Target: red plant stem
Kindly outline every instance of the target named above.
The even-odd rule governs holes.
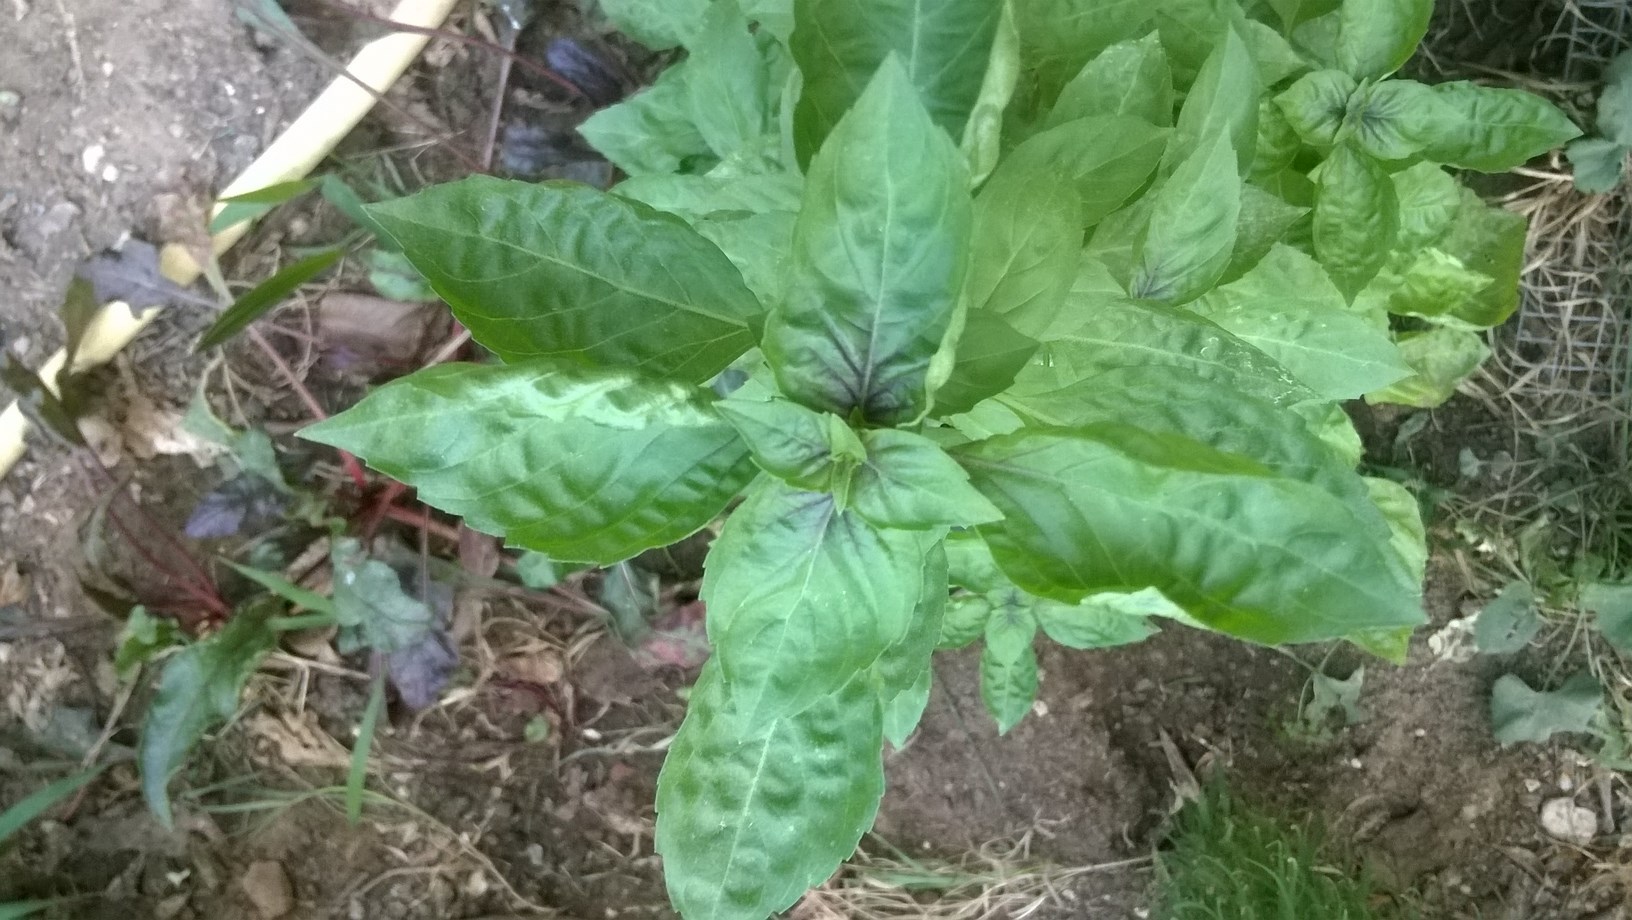
[[[385,518],[423,529],[432,535],[456,544],[459,538],[457,528],[441,522],[430,519],[428,509],[417,512],[397,505],[387,505],[382,513]]]
[[[247,332],[274,365],[317,422],[329,417],[300,378],[256,328],[250,327]],[[366,490],[368,481],[366,474],[354,456],[347,452],[339,451],[342,465],[358,490]]]
[[[372,502],[362,524],[361,531],[365,540],[372,538],[388,509],[396,506],[396,502],[407,490],[407,485],[392,480]]]

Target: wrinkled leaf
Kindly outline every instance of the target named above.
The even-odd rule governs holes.
[[[1314,233],[1315,255],[1345,296],[1352,299],[1376,274],[1387,259],[1397,235],[1399,223],[1399,205],[1394,186],[1385,170],[1372,159],[1345,146],[1335,149],[1318,170],[1318,189],[1314,213]]]
[[[1359,85],[1355,78],[1339,70],[1319,70],[1304,76],[1275,98],[1274,102],[1303,141],[1315,146],[1324,147],[1335,145],[1347,114],[1351,97],[1355,94]]]
[[[1516,167],[1581,135],[1580,130],[1557,107],[1536,95],[1522,90],[1486,87],[1464,81],[1437,84],[1431,88],[1446,115],[1429,123],[1423,140],[1425,157],[1438,163],[1485,172],[1503,172]]]
[[[855,432],[840,418],[829,413],[819,413],[787,400],[775,399],[764,401],[729,399],[716,404],[717,411],[738,430],[760,469],[794,486],[808,491],[848,493],[850,479],[856,468],[867,456],[866,448]]]
[[[1433,9],[1433,0],[1343,0],[1339,16],[1340,25],[1336,52],[1339,66],[1356,78],[1366,80],[1384,77],[1397,71],[1410,57],[1427,32]]]
[[[1227,133],[1219,133],[1182,163],[1152,195],[1152,211],[1130,290],[1135,297],[1173,304],[1189,302],[1212,287],[1227,268],[1235,245],[1240,206],[1241,185]]]
[[[1391,403],[1422,408],[1432,408],[1442,404],[1454,394],[1459,384],[1479,367],[1490,353],[1481,336],[1475,333],[1447,328],[1435,328],[1422,332],[1401,334],[1396,340],[1403,358],[1414,371],[1413,375],[1390,386],[1366,395],[1367,401],[1373,403]]]

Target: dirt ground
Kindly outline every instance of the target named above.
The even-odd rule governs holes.
[[[887,754],[889,789],[868,854],[958,861],[1002,849],[1007,873],[1051,881],[1034,916],[1128,920],[1148,916],[1149,855],[1187,779],[1218,772],[1251,801],[1327,825],[1392,891],[1413,888],[1423,917],[1516,920],[1628,920],[1632,881],[1632,822],[1624,781],[1565,743],[1498,748],[1485,709],[1495,664],[1446,659],[1431,638],[1478,608],[1495,591],[1474,550],[1441,513],[1427,595],[1431,624],[1417,635],[1403,668],[1368,659],[1358,724],[1311,729],[1298,721],[1309,672],[1324,649],[1289,656],[1174,627],[1138,647],[1091,653],[1042,650],[1043,683],[1035,713],[1002,739],[979,702],[976,660],[958,653],[940,658],[928,715],[906,750]],[[683,713],[684,669],[643,665],[581,613],[538,596],[496,591],[467,595],[478,617],[463,641],[464,666],[443,704],[417,716],[393,712],[376,746],[367,819],[349,826],[333,787],[342,781],[368,685],[352,661],[302,665],[280,658],[253,682],[245,711],[200,754],[177,787],[178,830],[166,833],[148,815],[126,763],[0,854],[0,898],[83,895],[57,916],[80,918],[565,918],[670,917],[652,844],[652,795],[664,745]],[[327,76],[318,65],[236,20],[230,5],[204,0],[0,0],[0,343],[32,367],[61,342],[56,310],[75,264],[132,236],[155,242],[196,234],[208,196],[259,151]],[[39,448],[0,484],[0,805],[8,805],[94,748],[113,761],[130,758],[140,700],[125,700],[108,660],[118,625],[80,589],[81,562],[102,486],[60,450]],[[1489,459],[1510,446],[1490,433],[1509,423],[1481,401],[1458,396],[1399,454],[1401,417],[1380,412],[1360,418],[1378,466],[1406,464],[1431,487],[1467,490],[1462,451]],[[133,345],[127,372],[105,371],[99,390],[114,428],[129,422],[138,395],[161,410],[180,409],[207,366],[186,349],[207,316],[176,311]],[[128,451],[111,455],[158,525],[177,529],[220,474],[181,455],[143,460]],[[1546,837],[1536,817],[1543,801],[1565,795],[1601,813],[1594,847],[1570,847]],[[288,394],[272,386],[245,395],[259,419],[288,416]],[[1511,29],[1471,53],[1525,62]],[[455,112],[427,103],[420,114],[452,124],[484,109],[479,95]],[[1339,648],[1323,663],[1328,674],[1346,676],[1362,659]],[[1523,4],[1497,3],[1491,17],[1514,16]]]

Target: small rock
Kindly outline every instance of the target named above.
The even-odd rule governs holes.
[[[294,897],[292,885],[283,867],[276,861],[259,861],[250,865],[240,880],[240,886],[260,916],[266,920],[275,920],[290,913],[294,907]]]
[[[176,917],[186,908],[189,898],[189,894],[184,892],[164,899],[155,906],[152,914],[153,920],[171,920]]]
[[[94,144],[87,147],[83,152],[81,156],[83,168],[88,173],[95,174],[99,172],[106,153],[103,144]]]
[[[1540,819],[1543,829],[1550,835],[1558,839],[1579,845],[1587,845],[1594,839],[1598,832],[1597,816],[1593,810],[1576,805],[1569,797],[1559,797],[1548,801],[1542,805]]]
[[[10,126],[16,122],[21,110],[22,98],[19,93],[9,90],[0,90],[0,125]]]

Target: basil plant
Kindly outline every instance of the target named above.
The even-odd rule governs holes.
[[[608,565],[691,535],[725,515],[701,585],[712,649],[660,778],[657,839],[674,905],[687,920],[761,920],[828,877],[871,825],[883,790],[882,742],[904,743],[928,701],[933,651],[980,642],[982,694],[1003,731],[1024,717],[1038,688],[1037,638],[1084,650],[1141,640],[1163,619],[1268,645],[1342,639],[1395,658],[1421,615],[1424,535],[1415,500],[1395,483],[1359,476],[1360,441],[1339,403],[1359,398],[1427,407],[1445,399],[1486,354],[1480,335],[1515,309],[1525,223],[1464,190],[1444,167],[1504,171],[1576,135],[1552,106],[1519,91],[1391,79],[1428,28],[1428,0],[602,0],[606,13],[641,42],[686,51],[650,88],[588,120],[581,132],[629,177],[611,190],[474,177],[371,207],[371,214],[496,361],[431,367],[389,384],[304,435],[353,453],[471,526],[555,559]]]

